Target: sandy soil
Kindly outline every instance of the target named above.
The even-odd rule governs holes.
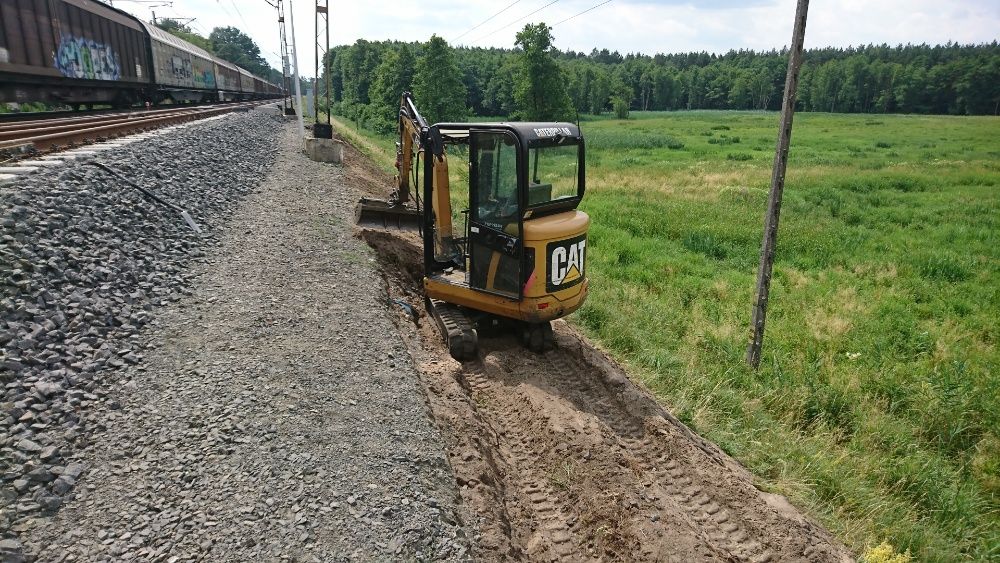
[[[716,446],[695,434],[660,405],[616,363],[562,320],[554,323],[558,349],[543,355],[528,352],[510,334],[481,335],[479,359],[462,364],[451,359],[434,323],[422,305],[419,240],[414,234],[365,230],[358,234],[378,252],[390,296],[412,306],[413,316],[400,306],[396,321],[419,370],[429,404],[446,443],[448,457],[461,492],[463,518],[480,529],[474,559],[486,561],[516,560],[537,561],[852,561],[850,552],[826,531],[779,496],[757,490],[750,472]],[[392,181],[352,149],[348,153],[347,175],[366,194],[385,195]]]

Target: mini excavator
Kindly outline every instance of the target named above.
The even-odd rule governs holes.
[[[454,358],[464,361],[477,357],[478,328],[502,326],[517,328],[527,348],[540,353],[553,348],[554,342],[550,322],[574,312],[584,303],[588,288],[585,266],[589,217],[577,209],[585,191],[585,143],[578,127],[570,123],[439,123],[430,126],[418,111],[411,93],[402,94],[399,113],[395,189],[388,200],[361,199],[356,212],[359,226],[420,231],[423,244],[425,300]],[[449,174],[448,155],[468,155],[468,188],[454,186]],[[455,177],[464,178],[465,174],[459,169]],[[411,183],[417,195],[411,196]]]

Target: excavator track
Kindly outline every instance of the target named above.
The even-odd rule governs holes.
[[[450,355],[458,361],[469,361],[477,358],[478,346],[478,335],[472,323],[460,307],[440,300],[428,299],[427,304],[449,349]]]

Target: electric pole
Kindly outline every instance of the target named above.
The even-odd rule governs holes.
[[[315,121],[313,133],[315,138],[332,139],[332,127],[330,123],[330,98],[329,94],[330,86],[330,78],[326,66],[326,58],[329,52],[329,25],[328,0],[316,0],[315,25],[315,70],[313,82],[313,96]],[[326,92],[326,105],[327,117],[325,123],[320,123],[320,109],[318,85],[320,78],[320,68],[324,69]],[[325,46],[321,55],[320,34],[320,25],[321,19],[325,33]]]
[[[298,115],[298,125],[300,138],[304,139],[305,135],[301,104],[301,91],[299,70],[297,58],[297,47],[294,24],[294,10],[292,0],[289,0],[290,23],[292,38],[292,54],[293,74],[295,83],[294,85],[295,99],[293,103]]]
[[[285,115],[294,115],[295,111],[291,103],[291,84],[289,80],[290,72],[289,53],[285,23],[283,0],[277,0],[276,6],[278,13],[279,31],[279,35],[283,81],[283,110]]]
[[[798,0],[796,10],[780,120],[780,125],[772,174],[770,191],[766,213],[754,304],[752,315],[750,340],[746,353],[746,361],[752,368],[757,369],[760,363],[771,280],[782,196],[784,185],[791,134],[799,72],[801,65],[808,6],[808,0]]]

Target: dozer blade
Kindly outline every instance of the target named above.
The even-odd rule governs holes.
[[[384,200],[363,198],[359,201],[356,211],[356,221],[358,225],[367,228],[395,229],[407,231],[419,231],[423,220],[422,214],[417,210],[401,204],[393,204]]]

